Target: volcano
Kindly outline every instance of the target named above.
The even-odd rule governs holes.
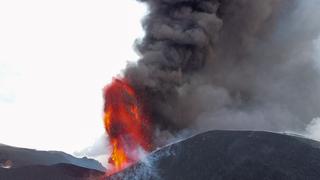
[[[109,168],[106,175],[112,179],[183,179],[315,179],[319,179],[319,150],[300,138],[262,132],[252,132],[218,131],[202,134],[154,152],[146,158],[139,156],[141,152],[148,154],[156,148],[167,144],[169,139],[177,134],[188,132],[198,133],[207,130],[235,129],[258,130],[273,132],[306,132],[313,119],[319,117],[320,107],[320,93],[319,71],[316,67],[318,57],[316,44],[320,34],[320,24],[316,23],[319,15],[320,4],[315,0],[306,1],[294,0],[136,0],[145,4],[148,10],[142,21],[143,38],[136,40],[134,46],[139,58],[134,62],[128,63],[121,73],[104,89],[104,125],[112,152],[107,160],[113,168]]]
[[[300,137],[286,135],[267,132],[247,131],[210,131],[187,139],[182,141],[165,147],[150,154],[147,158],[117,174],[107,178],[107,180],[159,179],[170,180],[193,180],[195,179],[208,180],[299,180],[303,179],[312,180],[318,180],[320,177],[320,143]]]

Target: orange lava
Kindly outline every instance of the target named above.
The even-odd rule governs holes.
[[[150,129],[150,123],[141,100],[133,88],[126,80],[114,79],[112,83],[104,89],[105,106],[104,107],[104,122],[106,131],[109,137],[110,143],[112,147],[112,153],[109,159],[109,163],[113,165],[113,168],[106,173],[110,175],[125,168],[131,164],[139,160],[139,150],[149,151],[151,150]]]

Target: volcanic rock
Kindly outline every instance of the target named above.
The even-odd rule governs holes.
[[[155,179],[174,180],[320,180],[320,143],[315,141],[299,137],[267,132],[247,131],[212,131],[201,134],[195,136],[163,148],[152,153],[140,162],[130,167],[119,173],[107,178],[111,180],[132,180],[136,179],[143,180]]]

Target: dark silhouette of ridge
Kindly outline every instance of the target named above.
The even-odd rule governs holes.
[[[0,144],[0,165],[5,163],[6,161],[10,161],[12,164],[12,168],[16,168],[21,167],[32,165],[48,165],[46,166],[62,163],[70,164],[74,164],[74,165],[91,169],[95,169],[100,171],[104,171],[105,169],[98,161],[84,157],[82,158],[77,158],[73,156],[63,152],[55,151],[39,151],[31,149],[21,148],[14,147]]]
[[[100,179],[100,177],[104,175],[104,173],[99,171],[85,168],[76,166],[71,164],[57,164],[55,165],[48,166],[42,165],[33,165],[21,167],[17,168],[5,169],[0,168],[0,179],[3,180],[91,180]]]

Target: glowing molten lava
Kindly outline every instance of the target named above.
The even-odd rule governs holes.
[[[104,122],[106,131],[109,135],[110,143],[112,146],[112,153],[109,159],[109,163],[113,165],[111,172],[107,172],[107,174],[112,174],[121,170],[139,159],[139,151],[151,151],[150,130],[150,125],[143,105],[133,87],[128,84],[125,80],[114,79],[112,83],[104,89],[104,95],[105,99],[104,116]]]

